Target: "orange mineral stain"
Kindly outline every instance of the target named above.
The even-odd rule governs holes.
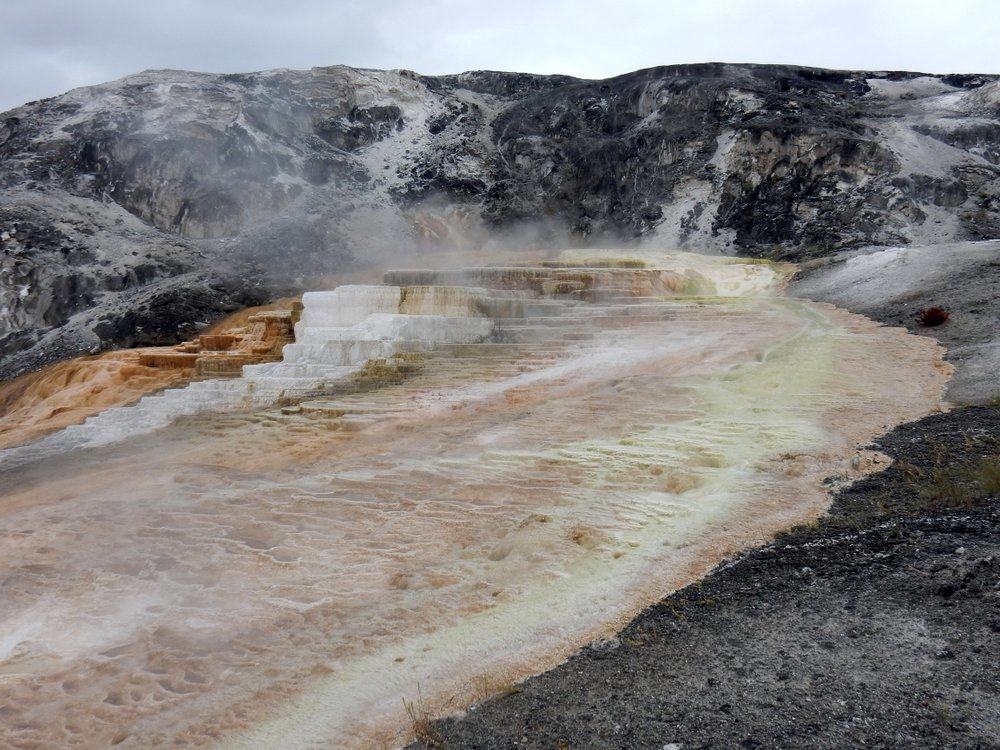
[[[936,343],[831,307],[781,297],[784,268],[678,254],[654,257],[589,251],[537,265],[391,272],[385,286],[304,297],[305,310],[282,360],[243,371],[271,388],[326,377],[322,390],[298,391],[263,408],[185,416],[157,431],[4,465],[0,503],[0,660],[0,745],[31,747],[365,748],[404,745],[411,727],[404,700],[433,715],[458,710],[556,663],[592,639],[610,634],[644,606],[706,573],[726,555],[823,512],[829,499],[822,480],[879,465],[859,448],[889,427],[937,409],[949,370]],[[415,331],[436,342],[410,340]]]
[[[268,305],[242,310],[215,324],[194,340],[176,346],[148,347],[84,356],[53,364],[0,385],[0,449],[26,443],[84,420],[109,408],[130,404],[145,395],[201,377],[238,375],[244,364],[279,359],[283,345],[292,340],[291,327],[300,304],[297,299],[285,299]]]

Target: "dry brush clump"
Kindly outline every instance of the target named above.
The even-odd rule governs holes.
[[[1000,454],[981,457],[974,465],[952,464],[946,465],[940,460],[937,465],[925,470],[903,461],[899,467],[907,483],[924,508],[969,508],[989,498],[1000,497]]]
[[[404,708],[411,722],[411,730],[416,741],[420,743],[425,750],[436,750],[443,747],[443,742],[441,737],[434,727],[433,718],[424,703],[418,689],[418,696],[416,701],[403,700]]]
[[[993,497],[1000,497],[1000,456],[990,456],[982,458],[974,471],[974,478],[977,485],[986,496]]]
[[[927,327],[934,327],[944,324],[950,317],[950,313],[942,307],[938,306],[934,306],[924,309],[919,312],[917,316],[918,323],[922,326]]]

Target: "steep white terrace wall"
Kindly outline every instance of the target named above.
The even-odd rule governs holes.
[[[208,412],[226,412],[268,407],[284,396],[324,389],[358,371],[368,360],[453,343],[473,343],[489,336],[494,323],[486,317],[474,317],[476,296],[485,290],[469,290],[350,285],[327,292],[306,293],[303,297],[303,315],[296,327],[296,342],[285,346],[282,362],[244,366],[242,378],[227,380],[207,380],[144,397],[132,406],[112,408],[30,445],[0,451],[0,466],[79,448],[106,445],[165,427],[179,417]]]

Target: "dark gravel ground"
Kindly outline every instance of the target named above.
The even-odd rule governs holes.
[[[565,663],[470,711],[464,718],[443,720],[421,729],[420,748],[577,750],[583,748],[646,750],[718,748],[1000,748],[1000,476],[1000,407],[967,407],[899,427],[878,441],[880,449],[897,459],[893,466],[838,493],[829,514],[815,524],[794,529],[767,546],[750,552],[643,612],[612,641],[584,649]]]

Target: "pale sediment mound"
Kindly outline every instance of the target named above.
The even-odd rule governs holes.
[[[672,255],[655,260],[591,252],[538,266],[390,272],[383,287],[348,287],[304,298],[303,316],[281,362],[249,366],[236,382],[300,397],[270,409],[186,419],[154,436],[75,455],[71,478],[54,455],[8,473],[0,562],[3,574],[0,702],[11,719],[0,727],[0,743],[43,746],[365,748],[403,743],[411,726],[403,700],[417,713],[454,710],[559,661],[582,644],[613,631],[640,608],[703,574],[726,555],[826,508],[825,477],[851,474],[857,449],[886,428],[937,409],[949,370],[936,343],[831,307],[777,296],[785,274],[771,265]]]

